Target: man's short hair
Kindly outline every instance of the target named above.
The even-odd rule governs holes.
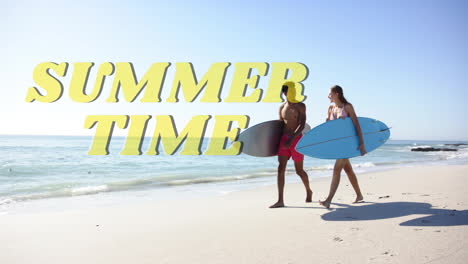
[[[283,85],[282,88],[282,93],[287,93],[288,92],[288,88],[290,88],[286,85]]]

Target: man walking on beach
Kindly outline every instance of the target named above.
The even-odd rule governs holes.
[[[282,85],[282,93],[287,98],[286,102],[281,105],[279,109],[279,119],[284,122],[283,135],[282,133],[278,151],[278,174],[277,178],[278,192],[278,201],[269,207],[272,208],[285,207],[283,196],[285,181],[285,172],[288,160],[292,157],[297,175],[299,175],[306,189],[306,202],[312,202],[312,190],[310,189],[308,177],[307,173],[303,170],[303,163],[304,155],[296,151],[295,147],[302,136],[302,132],[305,126],[306,120],[306,105],[300,102],[294,102],[287,97],[288,89],[294,89],[293,82],[288,85]]]

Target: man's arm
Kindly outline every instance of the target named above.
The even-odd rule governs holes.
[[[301,134],[305,126],[306,120],[306,108],[305,104],[301,103],[298,106],[298,126],[295,131],[292,137],[292,139]]]
[[[283,121],[282,113],[281,113],[284,106],[284,103],[280,106],[279,111],[279,120],[282,121]]]

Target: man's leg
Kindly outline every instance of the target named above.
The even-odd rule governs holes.
[[[285,173],[287,162],[289,158],[288,156],[280,156],[279,154],[278,159],[279,164],[278,167],[277,185],[278,189],[278,201],[274,204],[269,207],[272,208],[284,207],[284,201],[283,196],[285,181]]]
[[[312,200],[312,191],[309,184],[309,181],[307,173],[304,171],[303,166],[303,162],[302,160],[300,161],[296,161],[294,162],[296,173],[301,179],[305,187],[306,191],[306,202],[311,202]]]

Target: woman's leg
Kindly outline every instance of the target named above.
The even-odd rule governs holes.
[[[320,204],[327,208],[329,208],[332,200],[334,196],[339,185],[341,173],[346,161],[346,159],[338,159],[340,160],[336,160],[333,172],[333,175],[331,184],[329,194],[326,200],[324,201],[320,201]]]
[[[348,177],[350,182],[352,185],[356,193],[356,198],[354,202],[352,203],[357,203],[363,200],[363,196],[360,189],[357,178],[354,172],[351,164],[348,158],[346,161],[344,165],[344,170]]]

